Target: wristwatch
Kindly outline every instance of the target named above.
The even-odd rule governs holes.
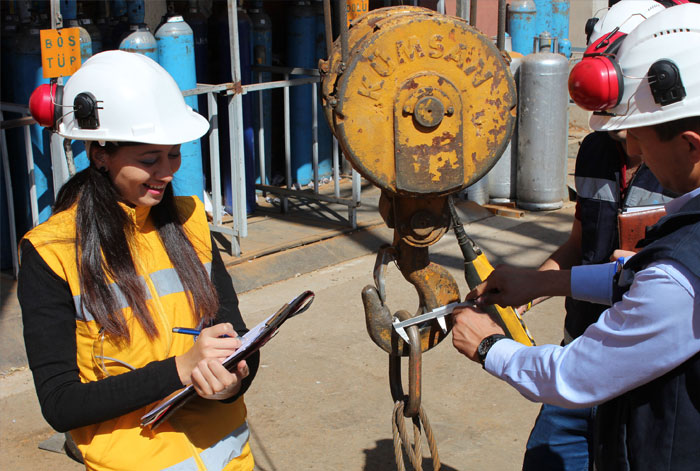
[[[499,340],[507,338],[505,335],[499,334],[493,334],[483,339],[478,346],[477,351],[478,359],[482,366],[485,367],[485,362],[487,354],[491,347]]]

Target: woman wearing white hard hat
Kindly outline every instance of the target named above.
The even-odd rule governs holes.
[[[700,4],[684,4],[663,10],[631,30],[612,59],[621,85],[616,103],[602,103],[591,119],[591,127],[599,131],[626,130],[628,152],[638,153],[664,187],[680,195],[665,205],[667,215],[647,230],[645,238],[637,245],[639,252],[621,264],[617,263],[574,267],[569,271],[498,270],[466,297],[485,304],[519,305],[544,294],[565,295],[611,306],[582,335],[565,346],[545,345],[527,348],[502,336],[503,330],[479,310],[465,308],[454,315],[453,342],[457,349],[474,361],[481,359],[487,371],[512,385],[528,399],[569,408],[597,405],[594,448],[596,470],[695,471],[700,464],[700,255],[700,29]],[[606,80],[591,75],[589,79],[605,88]]]
[[[220,362],[242,345],[237,336],[246,332],[233,286],[210,234],[202,202],[196,197],[174,197],[171,182],[180,165],[180,144],[202,137],[209,127],[207,121],[187,106],[174,80],[160,65],[143,55],[109,50],[91,57],[68,81],[63,89],[48,85],[48,96],[32,96],[36,119],[67,138],[85,140],[91,165],[71,178],[59,191],[52,218],[28,232],[22,240],[18,295],[22,309],[27,356],[44,416],[57,431],[69,431],[89,470],[252,470],[253,465],[243,396],[257,370],[259,358],[256,354],[230,372]],[[141,427],[141,417],[157,402],[186,385],[193,385],[199,397],[189,402],[157,428]],[[177,327],[202,330],[197,337],[172,332]]]

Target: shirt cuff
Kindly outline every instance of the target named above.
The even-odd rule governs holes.
[[[494,343],[488,351],[484,364],[484,368],[491,374],[500,378],[505,370],[507,363],[516,351],[527,347],[524,345],[511,339],[502,339]]]
[[[572,297],[576,299],[609,306],[612,305],[613,286],[613,278],[620,264],[620,261],[603,264],[576,266],[571,268],[571,287]]]

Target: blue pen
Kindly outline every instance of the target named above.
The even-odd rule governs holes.
[[[172,333],[177,333],[190,335],[197,336],[201,334],[201,331],[197,329],[185,328],[180,327],[176,327],[172,329]]]
[[[201,330],[189,328],[175,327],[171,329],[173,333],[177,333],[191,335],[195,337],[199,336],[201,334]],[[230,336],[226,334],[221,336],[219,337],[221,338],[226,337],[226,338],[230,337]]]

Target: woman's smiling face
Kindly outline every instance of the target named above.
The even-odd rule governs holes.
[[[103,148],[99,147],[94,154],[96,167],[107,169],[109,177],[119,194],[126,203],[132,206],[154,206],[162,200],[166,186],[172,181],[174,173],[179,169],[181,162],[180,145],[163,145],[139,144],[120,147],[113,153],[107,153]]]

